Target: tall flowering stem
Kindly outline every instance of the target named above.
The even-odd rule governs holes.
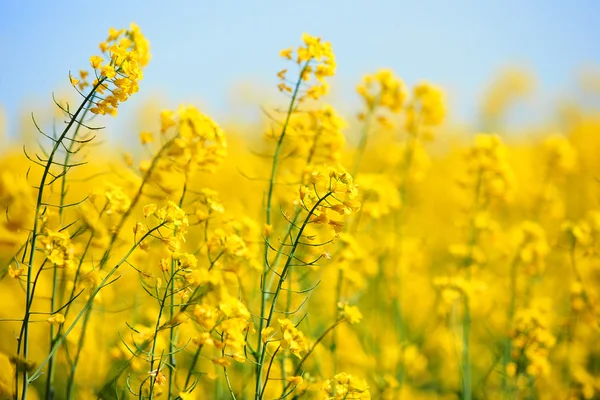
[[[15,398],[18,398],[19,382],[19,375],[22,375],[21,392],[21,399],[27,399],[29,385],[37,376],[28,374],[33,364],[29,359],[29,326],[35,294],[36,283],[45,264],[50,261],[54,268],[53,291],[51,301],[51,323],[64,320],[64,316],[54,316],[57,273],[56,268],[72,263],[67,249],[63,248],[62,252],[49,253],[33,279],[33,270],[35,266],[35,254],[38,250],[38,238],[45,234],[52,240],[68,245],[68,236],[43,231],[47,228],[41,225],[41,218],[47,207],[54,205],[44,203],[45,189],[62,177],[61,198],[59,206],[62,230],[63,209],[67,207],[64,203],[66,193],[65,177],[70,169],[81,164],[70,164],[69,159],[74,143],[82,143],[75,138],[88,110],[96,114],[115,114],[119,103],[127,100],[129,96],[137,91],[137,81],[143,78],[141,67],[146,64],[149,58],[148,45],[138,27],[132,24],[131,29],[111,32],[107,41],[99,47],[111,60],[103,66],[104,59],[100,56],[94,56],[89,60],[96,74],[96,78],[86,96],[81,93],[84,99],[74,113],[57,103],[58,107],[69,116],[69,120],[60,135],[51,137],[38,130],[53,142],[52,148],[45,159],[38,156],[39,162],[27,157],[37,165],[42,166],[43,170],[37,190],[33,225],[28,243],[25,247],[27,272],[25,310],[20,333],[17,340],[17,357],[15,363]],[[48,399],[53,397],[54,354],[57,346],[64,338],[57,338],[51,328],[50,337],[50,353],[45,362],[50,362],[46,390]],[[80,74],[82,80],[70,76],[71,85],[82,91],[90,84],[85,80],[90,73],[82,70]],[[68,152],[63,163],[59,163],[56,159],[62,147]],[[75,123],[78,127],[72,138],[67,137]],[[103,98],[100,95],[106,90],[110,90],[112,94]],[[55,167],[62,167],[62,172],[57,174],[51,170]],[[126,40],[117,41],[122,34],[127,36]],[[71,141],[70,146],[64,145],[67,139]],[[51,248],[54,244],[50,242],[45,244]],[[57,258],[62,253],[63,259]],[[50,238],[51,233],[55,238]]]
[[[262,278],[262,289],[258,332],[262,332],[264,328],[269,326],[270,318],[265,318],[269,294],[267,288],[270,288],[273,277],[267,279],[271,268],[269,264],[270,232],[273,220],[272,215],[272,205],[278,167],[285,137],[293,114],[298,102],[309,97],[317,99],[327,92],[326,84],[315,85],[307,89],[305,93],[301,93],[302,83],[308,80],[313,70],[319,82],[328,76],[333,76],[335,69],[334,57],[329,42],[321,43],[320,39],[304,34],[304,45],[298,48],[296,61],[301,67],[298,79],[295,83],[293,90],[286,84],[285,79],[286,70],[282,70],[278,75],[282,81],[278,87],[281,92],[291,92],[291,98],[273,156],[265,209],[266,215],[266,224],[263,271]],[[256,367],[255,398],[259,399],[262,395],[262,381],[264,356],[266,349],[259,334],[257,341],[256,353],[258,357],[258,362]],[[280,56],[292,60],[293,49],[281,50]],[[310,64],[323,61],[314,68]],[[273,296],[272,305],[276,302],[277,297]]]
[[[79,115],[86,106],[93,98],[98,88],[103,84],[105,79],[101,79],[92,89],[82,102],[59,137],[55,141],[47,160],[40,181],[36,203],[33,227],[28,251],[26,291],[26,301],[25,312],[21,329],[22,333],[18,339],[17,352],[26,361],[29,356],[29,321],[33,299],[33,282],[32,280],[35,255],[37,248],[37,240],[40,234],[40,217],[43,207],[44,190],[48,183],[49,176],[54,176],[50,173],[50,169],[55,163],[54,158],[71,128],[76,122]],[[21,398],[26,400],[29,383],[29,375],[28,368],[25,367],[21,372],[23,380],[22,387]],[[18,377],[19,371],[19,362],[16,365],[16,374]]]

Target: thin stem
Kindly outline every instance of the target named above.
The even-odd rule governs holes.
[[[78,123],[66,153],[63,168],[61,183],[61,192],[59,212],[60,227],[63,227],[64,223],[64,218],[65,202],[67,190],[66,184],[67,180],[68,165],[77,136],[90,107],[86,107]],[[46,398],[50,400],[54,399],[54,382],[55,360],[54,356],[49,360],[46,384]],[[56,307],[56,303],[58,280],[58,269],[54,267],[50,312],[54,313]],[[50,325],[49,339],[50,347],[51,349],[55,339],[54,325]],[[75,281],[72,289],[75,290]],[[59,327],[57,334],[61,333]],[[63,269],[63,278],[65,275]],[[69,396],[71,396],[70,392],[68,391]],[[72,374],[74,376],[74,370]]]
[[[328,197],[332,195],[332,192],[328,192],[327,194],[320,198],[313,206],[306,217],[298,232],[279,278],[270,306],[268,315],[265,322],[261,315],[261,321],[265,323],[265,327],[269,327],[274,313],[275,306],[285,280],[286,280],[291,263],[294,258],[297,247],[304,231],[315,211]],[[260,354],[258,362],[261,372],[257,378],[262,378],[262,366],[264,362],[266,354],[266,346],[262,346],[256,352]],[[265,393],[257,392],[256,399],[261,399]],[[258,391],[260,388],[260,384],[257,389]]]
[[[197,350],[194,354],[186,379],[184,387],[187,391],[188,390],[190,382],[193,372],[194,371],[198,360],[202,350],[203,345],[199,345],[198,349]]]
[[[29,331],[28,327],[30,314],[29,310],[33,301],[32,294],[32,283],[31,278],[33,270],[37,238],[39,234],[39,226],[44,190],[48,176],[56,154],[66,136],[82,110],[91,99],[99,86],[102,85],[106,78],[101,78],[96,84],[80,105],[59,137],[56,141],[48,158],[42,174],[39,186],[34,218],[34,223],[32,231],[31,242],[27,267],[26,298],[26,311],[23,320],[24,329],[23,336],[18,338],[17,353],[23,355],[24,360],[27,360],[29,353]],[[24,367],[22,373],[23,379],[21,399],[26,400],[29,382],[29,371]],[[15,373],[19,374],[19,366],[17,365]],[[17,386],[14,390],[18,390]]]
[[[149,354],[151,358],[150,363],[150,372],[154,371],[155,353],[157,340],[160,329],[160,322],[165,306],[166,300],[169,294],[173,295],[171,291],[171,294],[167,288],[164,292],[163,297],[159,305],[159,311],[156,322],[155,326],[153,339],[150,353]],[[157,372],[153,379],[150,379],[150,385],[149,398],[152,399],[153,397],[154,386],[158,376],[160,364],[162,360],[162,356],[161,356],[158,363]],[[176,271],[171,274],[169,281],[167,285],[170,288],[178,271]]]
[[[277,143],[273,159],[271,170],[271,174],[269,182],[269,187],[266,200],[266,225],[271,227],[272,219],[272,201],[279,158],[282,147],[283,141],[285,137],[294,108],[302,81],[302,76],[308,64],[308,60],[304,65],[295,86],[287,112],[285,121],[283,125],[281,134]],[[263,345],[261,337],[261,333],[264,327],[264,317],[266,309],[267,298],[268,298],[267,290],[262,290],[261,295],[261,305],[257,343],[257,353],[263,352]],[[265,282],[269,271],[269,233],[267,232],[265,236],[264,261],[262,278]],[[262,362],[259,362],[256,367],[255,398],[259,400],[263,368]]]
[[[85,314],[81,331],[77,346],[77,350],[74,358],[67,384],[67,399],[74,399],[75,381],[75,376],[78,364],[84,345],[86,332],[88,325],[89,320],[92,313],[93,307],[91,304]]]

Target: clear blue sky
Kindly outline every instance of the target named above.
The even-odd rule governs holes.
[[[543,92],[554,95],[563,91],[573,84],[575,74],[582,65],[600,65],[600,2],[596,0],[558,1],[553,0],[393,1],[231,1],[34,1],[2,0],[0,7],[0,105],[8,115],[11,129],[16,129],[15,118],[28,108],[30,99],[49,98],[51,92],[65,87],[67,71],[88,67],[88,57],[97,52],[97,44],[104,39],[110,26],[124,27],[134,20],[151,41],[153,58],[147,70],[138,101],[142,101],[145,93],[162,93],[173,108],[180,102],[199,99],[213,111],[224,115],[233,86],[241,81],[254,79],[271,90],[276,81],[274,75],[282,65],[277,52],[282,48],[299,44],[301,33],[305,31],[332,42],[338,61],[338,75],[336,79],[343,99],[353,98],[353,87],[363,74],[384,66],[392,68],[410,84],[424,78],[449,88],[453,102],[454,114],[461,120],[472,118],[482,91],[499,69],[512,64],[524,65],[537,74]],[[135,105],[121,111],[125,116]]]

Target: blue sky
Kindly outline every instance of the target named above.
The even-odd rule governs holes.
[[[16,129],[15,119],[40,99],[50,99],[50,93],[66,86],[68,71],[88,67],[88,57],[97,52],[97,44],[104,39],[110,26],[124,27],[134,20],[151,42],[153,56],[137,99],[120,110],[123,119],[148,97],[160,94],[162,105],[176,107],[179,103],[200,100],[209,110],[219,115],[227,115],[233,90],[239,83],[252,81],[259,98],[263,90],[273,90],[276,80],[274,74],[284,66],[278,56],[279,49],[299,44],[301,33],[305,31],[332,42],[338,61],[337,89],[338,102],[355,103],[353,88],[362,75],[381,67],[392,68],[410,84],[423,79],[442,85],[448,90],[455,119],[466,121],[474,118],[482,92],[495,74],[504,67],[512,65],[524,66],[537,75],[540,93],[547,99],[568,91],[582,66],[600,65],[600,1],[515,0],[477,1],[312,1],[176,1],[169,4],[165,1],[29,1],[3,0],[0,9],[0,46],[3,56],[0,65],[0,105],[8,116],[10,130]]]

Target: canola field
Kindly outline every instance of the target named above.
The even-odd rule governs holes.
[[[273,57],[273,91],[279,93],[279,107],[263,109],[261,123],[241,126],[229,121],[216,121],[191,104],[153,110],[140,114],[135,147],[121,149],[104,140],[103,119],[118,118],[118,107],[144,88],[144,69],[151,60],[150,43],[134,23],[129,28],[115,29],[68,75],[73,94],[68,101],[57,98],[50,116],[27,122],[36,134],[15,147],[1,146],[0,173],[0,399],[462,399],[599,399],[600,391],[600,112],[570,104],[557,111],[554,120],[532,133],[507,133],[503,123],[507,110],[529,89],[528,77],[515,72],[504,75],[491,88],[481,104],[481,131],[460,132],[447,128],[447,98],[442,87],[424,81],[409,88],[395,71],[380,69],[358,80],[355,92],[362,106],[351,115],[342,115],[327,101],[336,70],[335,44],[307,33]]]

